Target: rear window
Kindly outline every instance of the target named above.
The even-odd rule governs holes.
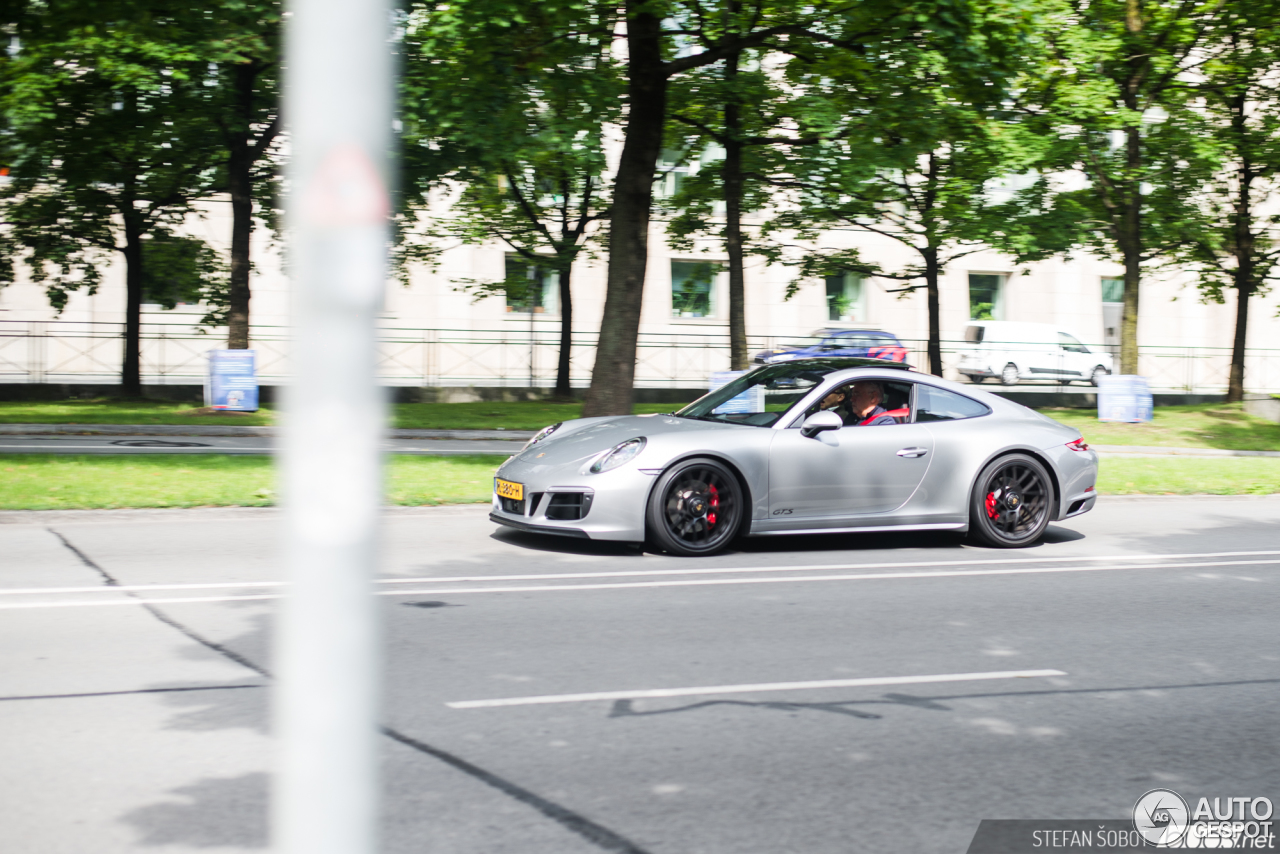
[[[965,333],[965,341],[969,343],[982,343],[985,329],[983,326],[971,325],[966,328]]]
[[[921,383],[917,384],[916,415],[916,422],[959,420],[987,415],[991,410],[985,405],[962,395]]]

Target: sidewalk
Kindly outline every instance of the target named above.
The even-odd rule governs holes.
[[[279,436],[279,428],[270,426],[198,425],[111,425],[89,424],[0,424],[0,435],[105,435],[162,436],[242,437],[272,438]],[[386,438],[405,439],[500,440],[526,442],[536,431],[505,430],[500,428],[485,430],[390,429]]]

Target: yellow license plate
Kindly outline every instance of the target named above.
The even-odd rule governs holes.
[[[518,501],[524,499],[523,484],[506,481],[495,477],[495,490],[498,496]]]

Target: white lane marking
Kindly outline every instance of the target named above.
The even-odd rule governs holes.
[[[1183,560],[1189,558],[1247,557],[1280,555],[1280,550],[1207,553],[1157,554],[1015,558],[992,560],[966,560],[779,566],[728,567],[590,572],[574,572],[504,575],[391,578],[376,579],[374,583],[387,585],[509,581],[531,581],[600,578],[759,573],[836,570],[965,566],[990,566],[1026,564],[1143,560]],[[285,586],[288,582],[276,581],[251,582],[190,583],[48,588],[26,588],[0,589],[0,596],[12,595],[119,592],[142,592],[171,590],[266,588]]]
[[[759,578],[707,579],[617,583],[613,584],[553,585],[515,587],[439,588],[408,591],[378,591],[375,595],[386,596],[429,595],[494,592],[498,593],[641,588],[829,581],[850,581],[934,578],[1107,571],[1162,568],[1173,569],[1189,567],[1265,565],[1280,564],[1280,559],[1259,561],[1236,561],[1106,566],[1059,567],[892,573],[894,572],[823,576],[798,576]]]
[[[94,586],[51,588],[20,588],[0,590],[0,595],[22,595],[45,594],[125,592],[141,592],[173,590],[224,589],[255,588],[264,588],[285,586],[287,582],[270,581],[264,582],[183,583],[174,584],[122,585],[108,586],[104,585]]]
[[[880,677],[794,682],[710,686],[682,688],[617,691],[448,702],[446,706],[457,709],[488,708],[628,699],[663,698],[788,691],[812,689],[921,684],[1060,676],[1067,675],[1063,670],[1031,670],[890,677]]]
[[[1278,565],[1280,559],[1256,561],[1232,561],[1106,566],[1059,567],[891,573],[875,573],[823,576],[792,576],[759,578],[707,579],[597,584],[538,585],[505,587],[433,588],[422,590],[390,590],[374,591],[374,596],[403,596],[457,594],[542,592],[758,584],[824,581],[857,581],[1064,573],[1152,569],[1172,569],[1232,566]],[[215,597],[190,597],[58,602],[0,603],[0,610],[47,608],[179,604],[281,599],[283,595],[259,595]],[[122,588],[103,588],[118,591]]]
[[[274,600],[284,598],[280,595],[268,595],[205,597],[180,597],[149,599],[133,598],[114,600],[8,603],[0,604],[0,610],[12,610],[52,608],[91,607],[136,606],[178,604],[191,603],[209,603],[256,600]]]
[[[589,578],[688,575],[693,574],[736,574],[774,572],[820,571],[961,566],[990,566],[1010,564],[1087,562],[1133,560],[1178,560],[1193,558],[1280,556],[1280,550],[1210,553],[1154,554],[1058,557],[1037,557],[990,560],[968,560],[801,565],[778,567],[745,567],[616,571],[581,573],[527,574],[500,576],[425,577],[398,579],[378,579],[379,584],[442,583],[499,581],[554,580]]]

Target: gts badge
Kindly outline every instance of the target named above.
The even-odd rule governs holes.
[[[791,515],[794,511],[791,509],[777,509],[772,512],[772,516],[776,516]]]

